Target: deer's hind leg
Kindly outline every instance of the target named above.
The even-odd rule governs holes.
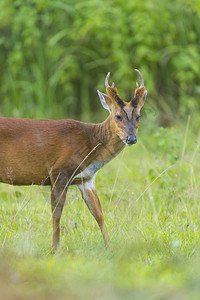
[[[55,178],[55,176],[51,178],[51,207],[52,211],[53,227],[53,231],[52,250],[54,251],[56,250],[59,244],[60,236],[60,221],[66,197],[66,195],[68,187],[68,176],[67,178],[63,176],[59,173]]]

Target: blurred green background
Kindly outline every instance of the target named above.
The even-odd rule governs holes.
[[[53,299],[114,300],[199,300],[200,290],[200,184],[200,0],[106,0],[73,0],[69,1],[25,0],[0,0],[0,116],[35,118],[75,118],[83,121],[102,122],[108,113],[101,106],[96,90],[105,91],[104,81],[107,71],[111,71],[111,82],[114,81],[122,98],[129,100],[135,89],[138,74],[133,71],[136,67],[142,72],[148,93],[147,101],[142,111],[144,117],[141,122],[138,143],[132,147],[126,147],[119,156],[99,172],[96,183],[111,239],[111,249],[105,249],[99,229],[75,187],[70,187],[61,221],[61,245],[56,255],[51,254],[52,225],[50,203],[50,190],[41,186],[19,187],[0,184],[0,300],[49,300]]]
[[[81,1],[83,0],[61,1],[33,0],[0,0],[0,63],[1,67],[0,78],[0,116],[47,118],[75,118],[87,121],[101,120],[105,115],[97,97],[96,89],[105,90],[104,83],[105,76],[109,70],[123,99],[129,100],[135,87],[135,83],[138,79],[137,74],[133,71],[136,67],[142,72],[148,92],[149,110],[156,112],[158,122],[163,125],[171,124],[177,115],[181,117],[200,110],[200,58],[200,0],[194,0],[144,0],[139,1],[129,0],[110,0],[106,1],[98,0]],[[198,116],[195,121],[200,124]]]

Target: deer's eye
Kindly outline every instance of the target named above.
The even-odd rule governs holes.
[[[122,119],[120,115],[117,115],[115,116],[117,121],[122,121]]]
[[[137,121],[139,121],[141,117],[139,114],[136,118]]]

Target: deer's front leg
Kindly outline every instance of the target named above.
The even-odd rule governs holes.
[[[95,178],[92,178],[92,179],[79,185],[78,186],[81,192],[83,198],[89,209],[91,213],[94,217],[98,224],[101,230],[105,244],[107,247],[109,243],[109,238],[107,230],[104,222],[104,218],[99,199],[96,191],[95,184]]]
[[[52,248],[54,252],[57,248],[59,244],[60,234],[60,220],[64,205],[66,197],[67,190],[68,186],[67,185],[66,180],[60,179],[59,177],[55,179],[55,181],[52,180],[51,185],[51,204],[53,223],[53,235]]]

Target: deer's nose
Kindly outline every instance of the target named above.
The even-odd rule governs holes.
[[[126,143],[130,145],[138,143],[137,142],[137,137],[135,136],[136,137],[132,136],[127,136],[126,141]]]

